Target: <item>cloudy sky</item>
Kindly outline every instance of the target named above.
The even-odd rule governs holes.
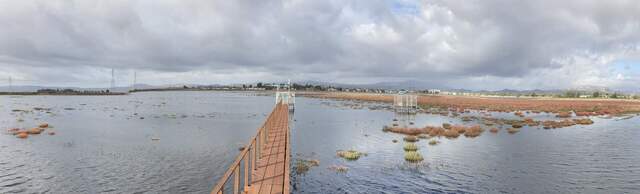
[[[41,85],[103,87],[109,86],[111,68],[116,70],[117,86],[132,84],[133,72],[137,71],[139,83],[156,84],[194,83],[201,84],[291,80],[348,83],[369,83],[413,80],[443,87],[478,89],[553,89],[589,86],[640,89],[640,0],[547,0],[525,1],[501,0],[445,0],[423,1],[388,0],[285,0],[281,1],[259,0],[156,0],[140,1],[118,0],[41,0],[0,0],[0,83],[8,83],[8,77],[12,77],[15,85]]]

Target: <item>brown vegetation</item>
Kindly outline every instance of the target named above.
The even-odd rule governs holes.
[[[495,128],[491,128],[490,131],[492,133],[498,133],[499,129],[494,127]]]
[[[28,137],[28,133],[24,131],[17,133],[16,136],[18,138],[20,138],[24,139]]]
[[[583,118],[581,119],[573,119],[573,120],[576,124],[585,125],[590,125],[594,123],[591,119],[587,118]]]
[[[595,115],[618,114],[625,113],[640,112],[640,101],[634,100],[600,99],[570,99],[548,98],[520,98],[498,97],[481,97],[459,96],[433,96],[421,95],[418,99],[418,104],[427,107],[452,108],[459,110],[473,109],[474,110],[484,110],[502,112],[509,112],[529,110],[533,113],[546,112],[556,113],[571,110],[575,112],[587,112],[591,116]],[[386,102],[393,102],[393,95],[366,93],[325,92],[321,93],[306,93],[301,95],[313,97],[371,101]]]
[[[466,129],[464,135],[466,136],[464,137],[469,137],[471,138],[479,136],[484,130],[478,125],[476,125],[471,127],[470,127]]]
[[[459,137],[460,133],[459,135],[458,131],[452,130],[451,129],[449,130],[444,131],[444,133],[442,135],[448,138],[455,138]]]
[[[447,123],[443,123],[442,126],[444,129],[450,129],[451,128],[451,124]]]
[[[27,132],[27,133],[32,134],[39,134],[45,129],[39,128],[30,128],[32,129],[28,129]]]
[[[557,121],[551,121],[553,120],[547,121],[543,121],[542,124],[544,129],[559,128],[567,127],[572,126],[576,124],[575,121],[567,119],[563,119],[565,120]]]
[[[556,117],[561,118],[570,118],[571,116],[571,112],[559,112],[556,116]]]
[[[390,127],[392,128],[388,128],[388,131],[396,133],[404,134],[409,135],[417,135],[422,133],[426,133],[426,132],[425,128],[416,128],[398,127]]]
[[[520,131],[519,129],[515,128],[511,128],[507,129],[507,130],[509,134],[514,134]]]

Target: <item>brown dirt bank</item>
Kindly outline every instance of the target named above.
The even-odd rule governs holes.
[[[581,114],[600,115],[611,114],[634,113],[640,112],[640,101],[636,100],[608,99],[572,99],[550,98],[526,98],[504,97],[486,97],[464,96],[447,96],[419,95],[418,100],[419,105],[426,108],[432,107],[445,108],[483,110],[507,112],[518,111],[531,111],[552,112],[556,113],[566,111],[573,111]],[[393,96],[385,94],[365,93],[327,92],[303,92],[298,94],[299,96],[351,100],[358,100],[384,102],[393,102]]]

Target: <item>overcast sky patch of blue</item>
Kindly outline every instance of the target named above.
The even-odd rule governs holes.
[[[640,61],[631,59],[621,59],[613,62],[614,69],[618,72],[620,73],[627,74],[640,75]]]
[[[417,4],[417,2],[409,0],[388,0],[392,12],[396,14],[419,15],[420,11],[420,10]]]

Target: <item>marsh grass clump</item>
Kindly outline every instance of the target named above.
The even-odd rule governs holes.
[[[507,129],[507,130],[509,134],[514,134],[520,131],[519,129],[515,128],[511,128]]]
[[[392,128],[386,125],[384,127],[383,125],[382,131],[385,132],[389,132],[391,129]]]
[[[561,118],[570,118],[571,116],[571,112],[559,112],[556,116],[556,117]]]
[[[404,141],[409,142],[417,142],[418,140],[419,139],[415,136],[411,135],[407,136],[406,135],[403,139]]]
[[[436,145],[440,143],[439,141],[435,140],[431,140],[430,142],[429,140],[429,145]]]
[[[524,117],[524,114],[522,112],[518,111],[513,113],[515,114],[514,115],[521,117]]]
[[[450,130],[455,131],[460,134],[464,134],[467,130],[467,127],[466,127],[462,125],[453,125]]]
[[[319,166],[319,160],[313,160],[297,159],[295,165],[295,169],[297,174],[303,174],[310,170],[312,167],[316,167]]]
[[[417,137],[421,139],[428,139],[429,137],[429,135],[425,134],[419,134]]]
[[[493,133],[498,133],[499,129],[495,127],[494,127],[490,129],[490,132]]]
[[[32,129],[28,129],[27,132],[27,133],[32,134],[39,134],[43,132],[45,130],[41,128],[30,128]]]
[[[571,126],[576,125],[576,121],[575,120],[565,119],[564,120],[558,121],[553,121],[551,120],[547,121],[543,121],[542,124],[544,126],[543,128],[547,129],[551,129],[567,127]],[[589,123],[590,120],[589,118],[589,121],[580,121],[582,122]],[[593,122],[592,120],[591,122]]]
[[[584,119],[573,119],[573,120],[576,124],[585,125],[590,125],[594,123],[591,119],[587,118],[582,118]]]
[[[522,128],[523,126],[524,125],[518,124],[512,124],[512,128]]]
[[[442,128],[447,129],[451,129],[451,124],[447,123],[443,123],[442,126]]]
[[[28,137],[29,135],[27,132],[23,131],[18,133],[17,132],[16,137],[19,138],[24,139]]]
[[[406,151],[417,151],[418,149],[417,145],[414,143],[405,143],[404,147],[402,148]]]
[[[300,162],[296,162],[295,168],[296,170],[296,174],[303,174],[307,172],[309,169],[310,171],[310,166],[309,166],[304,163]]]
[[[402,127],[393,127],[389,129],[390,132],[403,134],[408,135],[416,135],[424,133],[427,133],[426,128],[422,128]]]
[[[445,130],[441,127],[429,126],[427,126],[423,128],[423,132],[424,134],[428,134],[431,138],[432,137],[440,136],[444,131]]]
[[[329,167],[329,169],[340,173],[344,173],[348,171],[349,168],[345,166],[337,165],[333,165]]]
[[[480,136],[483,131],[484,133],[484,131],[479,125],[475,125],[475,126],[470,127],[466,129],[464,135],[466,136],[464,137],[468,137],[472,138],[475,137]]]
[[[448,138],[455,138],[459,137],[460,133],[457,133],[459,132],[451,129],[449,130],[447,130],[442,133],[442,135]]]
[[[407,151],[409,152],[405,152],[405,160],[411,162],[419,162],[423,160],[423,158],[420,153],[419,153],[415,151]]]
[[[347,160],[356,160],[360,158],[363,154],[363,153],[353,150],[348,150],[346,151],[339,151],[337,152],[337,156],[343,158]]]

